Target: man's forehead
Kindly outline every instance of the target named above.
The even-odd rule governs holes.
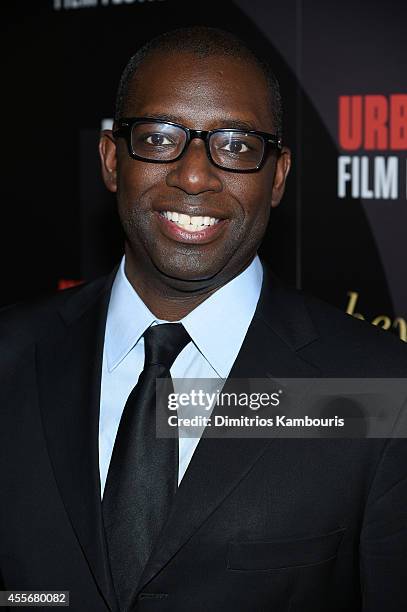
[[[200,57],[195,54],[177,52],[176,59],[170,54],[156,54],[146,59],[137,71],[130,85],[125,106],[127,114],[142,116],[151,116],[180,123],[191,122],[191,127],[197,128],[197,119],[207,125],[201,129],[213,129],[214,125],[208,128],[208,122],[217,123],[222,122],[222,127],[249,129],[270,129],[271,118],[266,79],[259,69],[248,62],[226,56],[214,56]]]

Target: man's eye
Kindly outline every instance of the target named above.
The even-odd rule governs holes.
[[[145,138],[145,142],[148,144],[156,146],[168,145],[172,145],[174,144],[169,138],[164,135],[159,133],[154,133],[156,134],[152,134]]]
[[[235,154],[242,153],[249,151],[249,147],[242,141],[238,140],[233,140],[235,141],[229,141],[225,146],[221,147],[222,149]]]

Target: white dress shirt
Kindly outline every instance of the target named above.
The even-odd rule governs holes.
[[[188,332],[192,340],[177,357],[170,371],[172,378],[187,378],[226,379],[238,354],[254,314],[261,291],[263,271],[257,255],[248,268],[210,296],[180,321]],[[102,496],[117,431],[126,401],[144,367],[144,331],[152,325],[167,322],[157,319],[143,302],[126,277],[123,257],[113,284],[108,310],[105,334],[102,373],[99,430],[99,464]],[[179,465],[178,484],[182,480],[200,438],[179,437]]]

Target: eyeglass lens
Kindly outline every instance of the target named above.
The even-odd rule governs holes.
[[[164,123],[147,122],[133,124],[131,138],[132,151],[137,155],[143,158],[154,161],[170,161],[175,159],[183,152],[187,139],[186,132],[179,127]],[[230,169],[247,170],[256,168],[260,163],[263,157],[264,145],[262,138],[256,135],[225,130],[220,132],[216,132],[211,135],[209,141],[210,154],[214,162],[220,166]]]

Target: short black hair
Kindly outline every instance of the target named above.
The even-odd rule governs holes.
[[[193,53],[201,57],[207,57],[216,55],[238,57],[257,66],[264,74],[269,91],[270,103],[276,135],[282,137],[282,103],[279,83],[269,63],[262,59],[244,42],[235,35],[222,29],[203,26],[193,26],[169,31],[150,40],[133,55],[128,62],[121,76],[116,99],[115,120],[120,119],[124,111],[130,84],[137,70],[144,59],[154,52],[172,52],[176,51]]]

